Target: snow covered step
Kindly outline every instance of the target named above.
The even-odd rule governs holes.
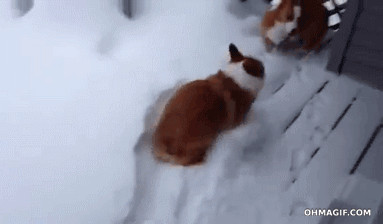
[[[382,200],[379,207],[377,211],[378,211],[377,214],[374,219],[372,223],[373,224],[379,224],[383,223],[383,200]]]
[[[365,176],[375,180],[383,183],[383,126],[383,122],[379,125],[378,125],[365,148],[351,171],[349,172],[352,174],[357,171]]]
[[[290,170],[294,173],[296,179],[300,169],[304,168],[309,162],[314,153],[318,152],[320,147],[327,138],[347,113],[356,99],[360,86],[349,79],[342,76],[329,83],[325,89],[319,93],[308,103],[305,106],[297,119],[285,133],[282,140],[282,144],[288,147],[292,154]]]
[[[372,208],[372,216],[376,215],[377,210],[383,197],[383,182],[379,182],[370,179],[366,177],[361,174],[355,174],[350,176],[348,180],[346,181],[341,193],[339,199],[349,204],[354,205],[354,208]]]
[[[296,113],[295,115],[289,122],[284,129],[284,132],[286,132],[297,119],[298,119],[306,105],[316,96],[322,92],[325,88],[329,82],[327,79],[321,86],[320,86],[316,92],[311,95],[311,96],[302,106]]]
[[[349,104],[348,104],[332,126],[330,131],[328,132],[326,136],[324,136],[323,140],[324,142],[331,133],[331,131],[333,131],[344,117],[352,106],[357,99],[357,96],[353,98]],[[317,154],[320,149],[320,146],[314,150],[311,154],[311,156],[310,160]]]
[[[351,171],[350,171],[353,183],[347,183],[346,188],[352,190],[345,190],[342,196],[343,200],[353,204],[360,208],[364,207],[372,209],[372,216],[367,223],[378,224],[383,223],[383,149],[383,122],[377,126],[369,141]]]
[[[322,217],[320,223],[321,224],[325,224],[329,223],[338,224],[344,223],[353,224],[368,224],[373,223],[373,220],[378,218],[379,205],[383,200],[383,183],[380,183],[367,178],[360,174],[356,174],[349,177],[349,179],[345,182],[343,191],[340,197],[331,202],[329,208],[332,209],[340,208],[353,209],[371,209],[371,216],[359,216],[361,217],[350,216],[338,217],[334,216]]]
[[[349,172],[358,158],[361,152],[369,140],[376,127],[381,121],[383,117],[383,94],[375,90],[367,88],[363,88],[358,98],[338,126],[330,135],[317,154],[304,170],[302,170],[299,178],[294,185],[290,186],[291,199],[293,204],[297,201],[304,201],[307,207],[316,208],[324,208],[328,207],[330,203],[339,193],[340,188],[344,182],[349,176]],[[320,217],[309,217],[311,223],[318,223]],[[293,221],[296,218],[292,217]],[[301,215],[298,219],[303,217]]]
[[[299,69],[282,85],[281,85],[274,90],[274,94],[266,101],[258,104],[262,107],[272,109],[267,111],[269,117],[275,117],[274,125],[282,131],[289,125],[300,112],[305,105],[317,94],[325,88],[325,87],[334,76],[328,73],[324,73],[318,65],[308,65]],[[312,75],[314,74],[322,74],[320,75]]]
[[[282,84],[274,90],[272,94],[275,94],[279,91],[284,87],[285,83]]]

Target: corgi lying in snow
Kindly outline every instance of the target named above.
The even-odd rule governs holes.
[[[297,37],[302,44],[301,48],[306,51],[317,50],[321,47],[322,42],[328,30],[327,21],[328,23],[328,14],[322,0],[272,0],[270,10],[266,11],[261,24],[261,32],[267,46],[276,46],[288,38],[292,38]]]
[[[264,68],[263,63],[256,59],[241,54],[235,45],[230,44],[229,48],[231,60],[228,64],[227,69],[223,71],[219,70],[216,74],[211,76],[206,79],[193,81],[181,86],[166,105],[153,135],[154,154],[157,159],[162,161],[185,166],[198,164],[204,161],[206,155],[208,150],[212,145],[220,132],[236,127],[244,121],[245,117],[257,95],[263,86],[264,80]]]

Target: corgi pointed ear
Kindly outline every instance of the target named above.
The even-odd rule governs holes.
[[[291,0],[285,0],[282,4],[283,4],[280,12],[278,20],[281,22],[286,22],[293,21],[294,19],[294,8],[293,1]]]
[[[244,56],[240,53],[238,49],[235,45],[231,43],[229,46],[229,50],[232,63],[233,62],[238,62],[243,60],[244,58]]]

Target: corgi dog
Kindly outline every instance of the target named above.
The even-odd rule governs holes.
[[[261,23],[261,33],[264,38],[266,45],[277,45],[286,39],[289,35],[297,26],[297,21],[300,15],[301,7],[294,5],[294,0],[274,0],[270,2],[271,6],[270,10],[266,11],[266,12]]]
[[[326,9],[323,4],[322,0],[273,0],[271,3],[271,7],[265,14],[261,23],[261,31],[267,47],[276,46],[289,38],[292,39],[297,38],[301,45],[301,47],[304,51],[319,50],[328,30],[327,21],[328,23],[328,18]]]
[[[204,162],[207,153],[221,132],[236,127],[244,121],[245,117],[258,93],[262,89],[264,82],[264,67],[262,62],[254,58],[242,54],[233,43],[229,45],[230,58],[226,70],[220,70],[215,74],[210,76],[203,80],[196,80],[181,86],[170,99],[166,105],[152,136],[154,156],[161,161],[184,166],[195,165]]]

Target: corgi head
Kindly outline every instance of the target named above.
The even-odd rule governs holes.
[[[287,38],[291,31],[297,27],[297,21],[300,16],[301,12],[300,6],[296,5],[294,0],[274,0],[271,2],[272,6],[266,13],[263,18],[261,25],[261,32],[264,38],[267,45],[277,45]]]
[[[250,91],[255,97],[263,86],[264,82],[265,70],[262,62],[258,60],[248,56],[244,56],[238,49],[234,44],[230,44],[229,48],[230,56],[230,60],[228,63],[227,67],[224,72],[226,76],[232,78],[237,85],[243,89]]]

